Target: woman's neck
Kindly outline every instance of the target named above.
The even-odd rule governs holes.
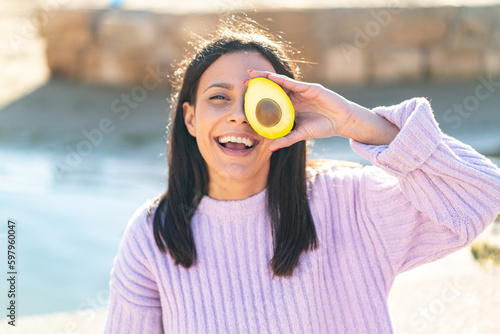
[[[211,176],[210,179],[208,194],[211,198],[218,200],[240,200],[245,199],[259,193],[265,189],[267,185],[267,178],[259,180],[254,179],[246,180],[234,180],[223,178],[219,176]]]

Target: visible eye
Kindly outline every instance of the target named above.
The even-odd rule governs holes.
[[[218,95],[220,94],[212,96],[208,99],[211,100],[222,100],[226,99],[226,97],[222,95]]]

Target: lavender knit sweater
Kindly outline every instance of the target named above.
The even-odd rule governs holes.
[[[309,171],[310,189],[309,198],[320,246],[317,250],[302,254],[291,278],[273,278],[268,262],[272,257],[272,238],[265,206],[266,190],[246,199],[237,201],[217,201],[205,195],[194,215],[192,225],[198,256],[198,264],[188,269],[174,265],[171,257],[160,252],[155,243],[152,228],[152,215],[147,215],[148,203],[139,208],[129,222],[111,274],[109,311],[105,333],[354,333],[392,333],[391,321],[388,313],[387,298],[396,275],[419,265],[438,259],[467,245],[492,221],[500,210],[500,169],[470,147],[442,133],[434,118],[428,100],[416,98],[391,107],[380,107],[373,110],[402,129],[390,145],[374,146],[351,141],[353,150],[371,161],[373,165],[361,168],[333,167]]]

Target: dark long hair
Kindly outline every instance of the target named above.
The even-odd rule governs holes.
[[[256,51],[265,57],[272,65],[277,73],[293,78],[297,78],[298,68],[289,56],[293,52],[288,44],[272,36],[265,30],[248,19],[232,19],[223,20],[210,39],[203,39],[194,48],[194,55],[186,58],[180,65],[174,76],[174,90],[172,94],[172,112],[170,117],[167,153],[168,167],[168,189],[158,200],[153,222],[154,237],[157,245],[162,252],[168,251],[176,263],[188,268],[197,261],[196,247],[191,226],[191,219],[202,197],[208,194],[208,186],[209,178],[206,164],[198,148],[195,138],[190,135],[184,122],[182,106],[184,102],[195,103],[199,80],[206,69],[221,56],[228,53],[240,51]],[[306,165],[306,142],[302,141],[287,148],[282,148],[272,154],[267,184],[267,209],[270,217],[273,236],[274,255],[270,262],[274,276],[288,276],[292,274],[302,252],[318,248],[318,240],[307,198]]]

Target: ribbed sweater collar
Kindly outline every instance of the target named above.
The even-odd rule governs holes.
[[[202,198],[196,210],[211,217],[222,219],[229,218],[235,218],[254,215],[260,211],[265,210],[266,206],[266,197],[267,187],[264,190],[243,200],[229,200],[227,201],[214,199],[206,195]]]

